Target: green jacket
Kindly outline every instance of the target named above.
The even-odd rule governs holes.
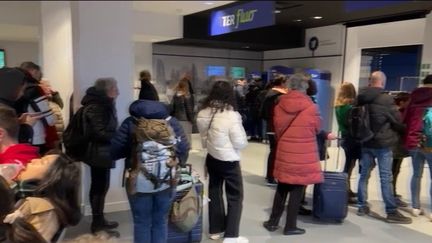
[[[335,107],[336,117],[339,129],[339,130],[342,134],[342,136],[348,135],[348,128],[347,119],[348,113],[352,106],[353,105],[347,104],[346,105],[338,106]]]

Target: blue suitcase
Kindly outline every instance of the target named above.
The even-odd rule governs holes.
[[[348,210],[348,177],[346,173],[340,172],[332,172],[326,171],[326,166],[325,164],[324,175],[324,182],[320,184],[315,184],[313,192],[313,216],[318,219],[323,220],[335,221],[341,224],[346,217]],[[340,147],[338,147],[337,160],[338,164],[339,157]]]
[[[203,219],[202,212],[201,210],[201,215],[195,227],[189,232],[182,232],[177,229],[175,225],[172,224],[169,219],[168,228],[168,238],[167,243],[196,243],[201,242],[202,238],[203,226]],[[196,188],[198,194],[202,197],[203,193],[203,183],[199,182],[195,184],[195,190]],[[184,191],[177,192],[176,199],[179,199],[183,197],[187,192],[187,190],[182,190]]]

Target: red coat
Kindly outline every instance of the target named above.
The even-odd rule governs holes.
[[[274,171],[274,176],[278,181],[286,184],[305,185],[320,183],[323,181],[323,177],[319,160],[319,154],[316,136],[320,128],[320,123],[321,119],[317,107],[307,95],[297,91],[291,91],[282,96],[274,111],[274,121],[275,133],[277,141],[276,157]]]
[[[404,122],[406,125],[406,135],[404,140],[405,146],[409,150],[417,148],[420,142],[420,138],[422,133],[423,125],[423,120],[422,120],[426,107],[432,107],[432,86],[416,88],[412,93],[410,102],[407,107],[405,111],[404,118]]]
[[[0,164],[21,164],[25,167],[32,159],[39,158],[40,156],[38,152],[40,148],[36,147],[35,147],[28,144],[16,144],[9,147],[2,153],[0,153]]]

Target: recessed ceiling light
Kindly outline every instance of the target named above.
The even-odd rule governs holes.
[[[315,16],[311,18],[315,19],[322,19],[324,17],[320,16]]]
[[[246,49],[250,48],[250,46],[243,46],[243,48],[247,48]]]
[[[296,22],[302,22],[302,20],[300,19],[296,19],[292,21]]]
[[[209,5],[213,5],[215,3],[213,2],[204,2],[204,4]]]
[[[276,10],[273,12],[277,14],[281,13],[281,10]]]

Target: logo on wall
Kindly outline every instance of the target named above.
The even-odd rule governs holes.
[[[308,45],[309,48],[312,52],[312,56],[314,56],[314,52],[317,48],[318,50],[319,44],[319,40],[318,38],[314,36],[315,37],[310,38]]]
[[[225,34],[238,31],[251,29],[274,25],[275,21],[274,11],[275,5],[273,1],[254,1],[221,10],[213,11],[211,15],[210,36]]]

